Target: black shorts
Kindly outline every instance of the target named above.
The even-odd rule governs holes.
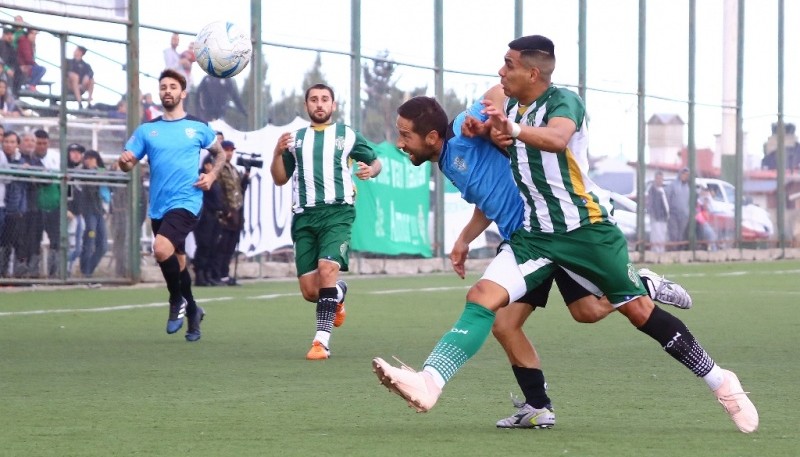
[[[171,209],[164,215],[162,219],[151,219],[151,226],[154,237],[159,234],[171,241],[177,254],[185,254],[185,241],[189,233],[193,231],[197,225],[199,218],[189,211],[183,208]]]
[[[546,307],[553,281],[555,281],[566,305],[592,294],[586,289],[575,281],[567,272],[560,268],[556,268],[555,273],[538,287],[527,292],[524,296],[517,300],[517,302],[526,303],[533,307]]]

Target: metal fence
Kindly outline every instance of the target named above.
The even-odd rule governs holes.
[[[784,18],[800,14],[800,5],[775,1],[720,0],[709,2],[662,0],[621,0],[611,5],[601,1],[577,0],[553,5],[543,1],[515,1],[495,2],[500,21],[490,20],[482,12],[487,4],[471,0],[416,0],[395,9],[378,27],[372,19],[384,3],[338,0],[323,7],[346,11],[350,21],[336,21],[326,30],[328,41],[288,40],[271,35],[280,4],[269,1],[251,3],[252,31],[263,37],[250,70],[267,76],[264,80],[244,75],[238,81],[242,90],[249,91],[248,114],[251,130],[268,122],[270,109],[261,109],[267,102],[304,89],[299,86],[317,58],[353,126],[361,125],[366,98],[363,68],[385,59],[395,64],[392,85],[408,93],[418,88],[441,99],[451,90],[462,103],[474,100],[499,80],[495,75],[508,41],[517,35],[539,33],[554,39],[559,60],[554,82],[579,92],[586,101],[593,141],[590,153],[595,177],[633,202],[644,202],[650,183],[659,171],[667,180],[679,178],[681,168],[690,167],[687,227],[679,239],[667,239],[663,257],[683,249],[693,253],[746,248],[764,250],[794,246],[800,241],[800,178],[788,158],[798,141],[788,125],[800,122],[795,104],[785,108],[784,99],[797,100],[795,86],[783,87],[785,67],[790,69],[787,80],[795,80],[799,56],[784,51],[785,34],[793,44],[797,31],[784,29]],[[73,38],[108,44],[102,56],[120,65],[111,78],[127,82],[108,89],[127,95],[129,114],[126,126],[95,119],[91,137],[82,139],[112,157],[120,149],[126,133],[113,137],[114,128],[129,131],[138,124],[139,101],[158,69],[140,67],[141,58],[130,51],[153,37],[166,46],[173,31],[189,42],[195,31],[148,24],[150,18],[138,16],[121,24],[117,40],[50,28],[51,41],[59,45],[61,60],[48,63],[50,72],[57,75]],[[643,207],[620,199],[618,218],[640,259],[658,260],[661,254],[651,239],[651,217]],[[51,119],[62,152],[81,128],[71,100],[64,98],[43,101],[60,109],[59,116]],[[130,250],[108,254],[109,278],[139,279],[138,264]],[[443,218],[440,177],[434,173],[434,252],[441,257]],[[113,195],[129,194],[127,208],[140,207],[140,174],[134,173],[129,184]],[[138,226],[130,221],[117,227],[126,240],[140,237]],[[41,119],[29,118],[17,121],[23,131],[35,128]],[[65,171],[49,178],[63,187],[73,178]],[[38,13],[33,9],[20,9],[34,26]],[[28,179],[0,169],[0,178]],[[62,228],[70,224],[63,207],[59,221]],[[122,245],[109,235],[110,253]],[[59,263],[67,262],[67,246],[59,251]],[[67,17],[62,29],[75,30],[70,23],[79,19]],[[699,215],[704,204],[710,209],[705,221]],[[715,230],[713,243],[704,224]],[[75,278],[64,272],[57,280]],[[11,11],[1,22],[10,23]],[[660,20],[668,15],[678,21]],[[457,9],[472,13],[457,15]]]

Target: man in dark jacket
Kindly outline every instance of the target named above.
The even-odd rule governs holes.
[[[219,181],[215,181],[209,190],[203,191],[203,204],[198,223],[194,231],[195,239],[197,247],[193,261],[195,272],[195,286],[215,286],[221,284],[218,278],[219,274],[214,263],[214,253],[219,247],[221,228],[219,218],[223,211],[223,198],[222,191]],[[214,158],[209,155],[203,160],[201,173],[209,173],[213,167]]]

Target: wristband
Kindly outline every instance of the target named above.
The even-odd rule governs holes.
[[[510,118],[507,121],[511,130],[510,135],[513,138],[517,138],[521,132],[521,126],[517,123],[513,122]]]

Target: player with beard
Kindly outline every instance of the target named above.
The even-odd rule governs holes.
[[[338,279],[339,271],[348,271],[350,237],[355,216],[354,200],[355,192],[351,168],[351,159],[359,165],[354,175],[363,180],[377,176],[381,170],[381,164],[372,148],[361,135],[342,123],[332,123],[331,118],[336,106],[333,90],[325,84],[315,84],[305,91],[305,105],[311,122],[309,127],[282,134],[277,143],[271,165],[271,174],[276,185],[283,185],[294,177],[292,236],[294,244],[296,269],[302,295],[305,300],[316,304],[316,333],[306,359],[311,360],[323,360],[330,357],[330,338],[333,327],[339,327],[345,320],[344,298],[347,290],[346,282]]]
[[[210,189],[225,161],[225,155],[217,141],[215,132],[204,122],[186,113],[183,105],[186,94],[186,79],[174,70],[168,69],[162,72],[159,78],[159,94],[165,114],[139,126],[128,141],[118,161],[120,170],[129,171],[147,155],[150,167],[150,191],[149,214],[154,235],[154,255],[161,268],[169,293],[169,315],[166,328],[168,335],[179,331],[183,324],[184,317],[188,317],[188,327],[185,337],[188,342],[200,340],[200,323],[204,316],[204,310],[195,303],[191,289],[191,278],[186,265],[185,238],[195,228],[202,205],[202,192]],[[210,172],[197,174],[201,149],[207,149],[215,158],[214,167]]]

